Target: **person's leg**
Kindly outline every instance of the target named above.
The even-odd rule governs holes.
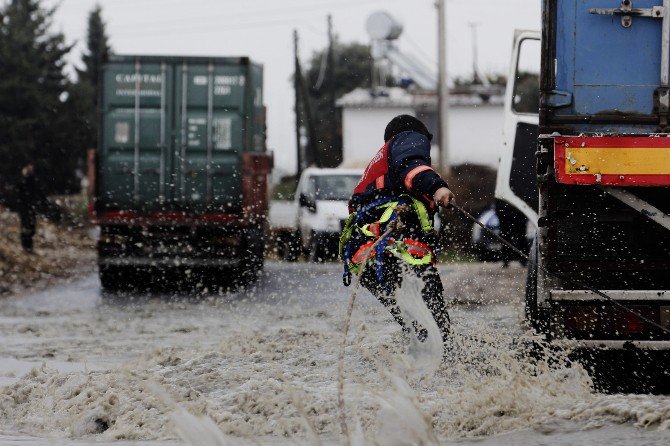
[[[27,252],[32,252],[33,248],[33,237],[35,233],[36,219],[34,215],[26,214],[20,214],[20,221],[21,229],[20,233],[21,241],[22,248]]]
[[[443,343],[448,340],[450,332],[450,321],[443,293],[443,286],[437,268],[433,265],[426,265],[428,266],[416,267],[415,271],[423,282],[424,286],[422,292],[423,299],[427,307],[431,313],[441,332]]]
[[[431,265],[410,268],[394,257],[389,257],[384,269],[384,283],[380,284],[377,279],[376,272],[372,266],[368,267],[361,278],[361,284],[373,294],[390,312],[405,332],[415,331],[418,339],[423,342],[428,337],[428,332],[415,321],[409,324],[404,320],[397,302],[395,294],[402,283],[403,275],[410,274],[410,270],[420,278],[423,283],[422,298],[438,326],[444,343],[448,340],[450,331],[450,322],[446,304],[444,300],[442,283],[438,272],[435,266]]]
[[[377,298],[389,311],[397,323],[401,326],[403,331],[409,332],[409,328],[406,325],[401,313],[400,309],[395,298],[395,292],[401,283],[401,276],[396,259],[390,257],[384,266],[384,283],[380,284],[378,280],[374,266],[370,265],[361,277],[361,284]],[[384,284],[390,284],[385,288]]]

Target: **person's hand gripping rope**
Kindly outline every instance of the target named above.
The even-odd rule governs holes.
[[[446,187],[441,187],[435,191],[433,197],[433,201],[439,206],[446,208],[448,208],[455,197],[452,191]]]

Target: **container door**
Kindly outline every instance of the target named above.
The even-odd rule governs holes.
[[[538,198],[536,171],[536,153],[539,122],[538,110],[539,106],[540,40],[540,33],[532,31],[516,31],[506,92],[502,151],[500,155],[500,161],[495,192],[496,198],[505,201],[521,212],[531,222],[537,226]]]
[[[241,174],[241,154],[244,150],[244,127],[246,82],[245,67],[236,65],[219,65],[203,63],[192,64],[184,63],[176,67],[176,103],[175,124],[177,145],[174,168],[177,188],[177,199],[184,208],[206,211],[238,210],[241,206],[242,183]]]
[[[135,62],[106,64],[104,73],[103,132],[102,144],[101,181],[102,199],[106,206],[118,209],[157,209],[170,198],[172,192],[167,183],[168,175],[172,168],[171,163],[168,124],[170,93],[171,72],[165,63],[143,64],[139,59]]]
[[[612,123],[616,123],[614,132],[655,132],[657,126],[653,119],[657,113],[659,93],[667,93],[668,81],[667,62],[668,54],[663,48],[663,43],[668,41],[667,31],[663,31],[669,18],[662,0],[573,0],[567,1],[548,2],[547,17],[555,17],[555,89],[569,100],[555,107],[551,121],[561,122],[561,118],[579,116],[586,118],[596,115],[601,119],[594,120],[582,119],[579,130],[593,132],[612,131]],[[635,10],[629,16],[626,10]]]

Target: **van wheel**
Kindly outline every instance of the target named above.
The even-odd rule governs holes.
[[[321,241],[315,233],[312,237],[311,241],[309,254],[310,262],[316,263],[320,263],[325,260],[325,256],[323,248]]]
[[[291,232],[286,235],[283,241],[283,250],[282,254],[283,260],[289,262],[293,262],[297,261],[302,249],[301,247],[300,236],[297,232]]]

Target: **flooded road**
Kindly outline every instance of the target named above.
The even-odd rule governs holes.
[[[138,295],[103,295],[95,275],[38,293],[0,300],[0,444],[172,444],[191,440],[191,444],[340,444],[337,398],[337,358],[350,288],[342,287],[340,265],[269,263],[255,288],[210,296]],[[602,395],[591,392],[589,376],[579,367],[533,363],[519,353],[521,306],[525,271],[517,265],[503,270],[499,264],[460,264],[441,267],[454,330],[454,348],[434,376],[415,374],[416,357],[408,354],[408,341],[387,312],[366,292],[361,293],[354,310],[345,366],[347,422],[359,444],[472,444],[605,444],[609,445],[662,444],[670,443],[670,396]]]

